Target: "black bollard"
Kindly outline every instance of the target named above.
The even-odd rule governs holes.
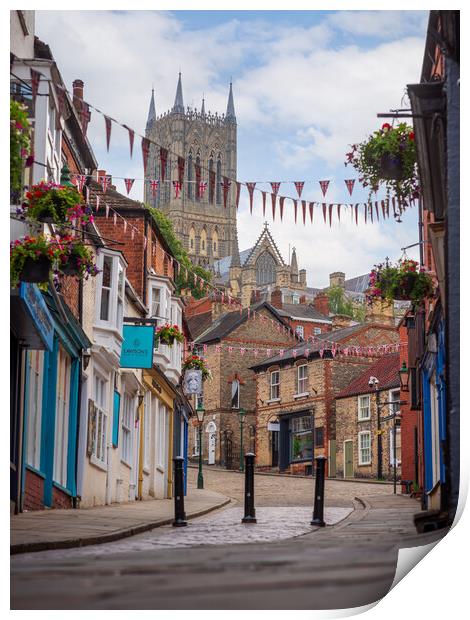
[[[186,517],[184,507],[184,472],[183,468],[184,462],[184,457],[176,457],[173,459],[174,465],[174,489],[175,511],[175,519],[172,525],[175,527],[180,527],[187,526]]]
[[[326,526],[324,519],[324,498],[325,476],[325,471],[326,457],[322,456],[317,456],[316,461],[315,493],[314,500],[314,504],[313,519],[310,524],[322,527]]]
[[[256,523],[254,501],[254,469],[255,453],[247,453],[245,456],[245,509],[244,507],[245,514],[242,520],[242,523]]]

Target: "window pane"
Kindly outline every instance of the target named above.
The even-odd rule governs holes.
[[[103,264],[102,281],[102,286],[111,287],[112,277],[112,265],[113,261],[112,257],[104,256]]]
[[[110,290],[108,289],[102,289],[101,298],[100,319],[105,321],[109,320],[109,308],[110,294]]]

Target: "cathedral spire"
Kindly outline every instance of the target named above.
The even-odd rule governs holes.
[[[204,94],[203,94],[201,110],[201,115],[204,116],[205,114],[205,103]]]
[[[179,76],[176,93],[174,104],[172,112],[177,113],[184,114],[184,108],[182,88],[181,73],[179,71]]]
[[[230,82],[229,96],[228,99],[226,115],[226,120],[229,122],[236,123],[236,118],[234,106],[232,87],[232,82]]]
[[[154,90],[152,87],[152,92],[147,122],[146,127],[146,132],[148,132],[151,127],[152,123],[156,120],[156,114],[155,105],[154,94]]]

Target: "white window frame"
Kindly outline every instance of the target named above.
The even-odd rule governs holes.
[[[300,364],[297,368],[297,395],[308,394],[308,364]],[[301,377],[301,369],[305,369],[305,376]]]
[[[321,328],[317,327],[314,327],[313,329],[313,333],[314,335],[318,335],[322,333]]]
[[[44,351],[31,350],[26,353],[28,369],[28,373],[27,430],[27,440],[26,463],[37,470],[40,471],[42,412],[42,405],[44,370]]]
[[[157,415],[156,434],[156,468],[163,472],[166,470],[165,455],[166,433],[166,413],[167,409],[166,405],[157,399],[158,405]]]
[[[93,384],[93,399],[96,418],[95,433],[93,445],[93,451],[90,458],[91,462],[101,468],[107,471],[107,446],[108,430],[109,408],[109,377],[102,373],[94,369]],[[99,390],[97,390],[97,382],[99,382]]]
[[[144,433],[143,456],[143,467],[148,473],[150,466],[150,444],[152,421],[151,419],[153,410],[152,403],[152,395],[150,391],[146,391],[144,398]]]
[[[128,392],[126,390],[123,395],[122,402],[121,431],[121,460],[130,467],[132,467],[133,461],[133,451],[135,415],[134,406],[135,397]]]
[[[63,347],[59,344],[57,363],[57,371],[56,392],[55,415],[54,452],[53,478],[55,482],[67,489],[68,447],[69,431],[70,396],[71,380],[72,361],[71,357]]]
[[[372,461],[372,452],[371,435],[371,431],[362,431],[358,433],[358,465],[371,465]],[[364,437],[367,436],[369,440],[369,445],[364,449],[361,443],[362,437]],[[363,450],[367,449],[369,452],[369,459],[364,461],[363,457]]]
[[[304,326],[300,325],[298,325],[295,327],[295,331],[298,336],[303,339],[304,337]]]
[[[394,462],[394,454],[393,456],[394,448],[394,432],[393,427],[389,430],[390,464],[393,468]],[[397,455],[397,467],[401,466],[401,448],[402,450],[401,441],[401,427],[396,427],[396,434],[397,438],[400,437],[399,447]]]
[[[160,318],[163,314],[162,309],[162,287],[154,285],[150,287],[150,300],[151,298],[150,307],[150,317]],[[156,298],[155,292],[158,292],[158,304],[155,300],[155,296]]]
[[[395,413],[399,413],[400,411],[400,404],[399,406],[400,398],[400,390],[398,387],[397,389],[393,389],[389,390],[388,397],[389,404],[388,408],[389,410],[389,414],[392,415]],[[395,405],[391,402],[397,403],[398,407],[394,406]]]
[[[275,401],[280,400],[280,370],[278,369],[270,372],[270,400]],[[273,383],[273,378],[274,380],[277,374],[277,381]]]
[[[231,408],[234,409],[239,409],[240,407],[240,386],[241,388],[240,382],[238,379],[234,379],[231,383]],[[236,393],[237,399],[236,398],[236,403],[234,406],[234,397]],[[236,384],[236,391],[234,395],[234,387]]]
[[[192,456],[199,456],[199,448],[200,450],[199,443],[199,428],[195,426],[194,433],[194,443],[193,452]]]
[[[120,254],[107,249],[99,252],[97,259],[97,265],[100,271],[97,277],[95,320],[97,325],[104,328],[113,329],[122,334],[122,324],[124,304],[126,267],[128,266]],[[103,266],[105,257],[112,259],[112,270],[109,291],[109,300],[108,319],[101,319],[101,310],[103,283]]]
[[[358,421],[366,421],[371,419],[371,398],[370,394],[364,394],[358,396],[358,401],[357,399],[358,407]],[[367,404],[368,414],[365,418],[362,414],[364,407],[362,403],[361,399],[364,399],[367,398],[368,406]]]

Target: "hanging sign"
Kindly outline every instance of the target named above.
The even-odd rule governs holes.
[[[154,326],[145,326],[123,325],[123,340],[121,352],[120,365],[121,368],[152,368],[153,361],[154,335],[155,330]]]

